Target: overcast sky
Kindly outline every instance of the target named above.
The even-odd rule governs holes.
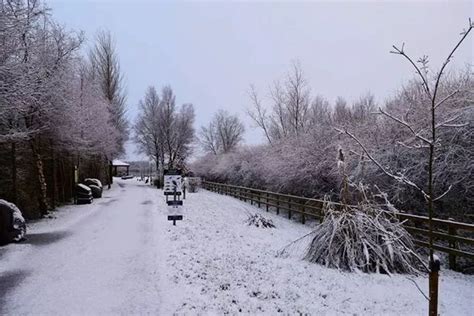
[[[128,115],[133,123],[137,110],[137,104],[150,84],[160,89],[164,85],[172,85],[179,103],[193,103],[196,111],[196,129],[208,122],[216,110],[223,108],[239,115],[246,125],[246,142],[251,144],[264,141],[261,132],[253,127],[245,112],[250,105],[247,90],[252,82],[265,97],[269,85],[276,79],[284,77],[293,61],[299,60],[314,94],[323,95],[332,102],[340,95],[350,102],[370,90],[381,103],[414,75],[412,69],[398,56],[390,54],[391,45],[405,43],[406,52],[417,57],[426,54],[430,56],[430,64],[437,67],[458,38],[469,17],[474,17],[472,1],[375,1],[301,2],[285,1],[281,2],[175,1],[171,2],[151,1],[105,1],[55,0],[48,2],[56,19],[70,29],[85,31],[89,46],[98,29],[109,29],[115,37],[122,69],[125,76],[128,95]],[[467,64],[473,64],[473,36],[455,55],[453,67],[463,67]],[[128,146],[127,158],[134,159],[133,146]]]

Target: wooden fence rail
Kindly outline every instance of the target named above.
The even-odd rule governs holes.
[[[272,208],[278,215],[283,209],[291,220],[297,213],[300,218],[303,225],[308,218],[314,218],[322,222],[324,217],[322,210],[324,201],[316,199],[284,194],[238,186],[213,182],[203,181],[202,185],[205,189],[222,194],[231,196],[250,203],[259,207],[263,207],[268,211]],[[470,224],[466,223],[434,218],[433,221],[434,227],[433,236],[437,242],[433,246],[434,249],[448,254],[450,268],[456,270],[457,268],[456,257],[463,257],[474,263],[474,224]],[[396,216],[401,220],[405,221],[405,227],[415,238],[415,243],[421,247],[428,248],[428,238],[429,234],[428,227],[428,217],[403,213],[396,213]],[[335,202],[336,207],[342,205]]]

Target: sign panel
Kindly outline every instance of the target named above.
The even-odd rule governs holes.
[[[177,197],[178,196],[182,194],[182,179],[181,175],[164,175],[164,194],[167,195],[174,195],[176,191],[176,193]]]
[[[183,220],[183,216],[181,215],[171,215],[169,216],[168,217],[168,221],[173,221],[173,225],[176,226],[176,221],[179,220]]]

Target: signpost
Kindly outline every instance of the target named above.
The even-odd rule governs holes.
[[[182,195],[182,179],[180,170],[171,169],[169,170],[165,170],[164,175],[164,194],[166,198],[167,205],[171,207],[172,209],[177,211],[180,206],[183,206],[183,201],[180,199]],[[176,226],[176,220],[183,220],[183,215],[169,215],[168,218],[169,221],[173,221],[173,225]],[[173,200],[169,200],[169,196],[173,196]]]
[[[182,220],[183,218],[183,216],[181,215],[169,215],[168,217],[168,221],[173,221],[173,225],[176,226],[176,221],[178,220]]]

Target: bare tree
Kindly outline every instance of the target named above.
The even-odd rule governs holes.
[[[270,95],[273,102],[272,108],[273,112],[270,118],[271,122],[270,129],[270,134],[272,138],[277,139],[282,139],[287,137],[290,133],[290,127],[287,108],[286,105],[286,95],[284,89],[279,81],[275,81],[270,89]]]
[[[160,125],[160,116],[161,112],[160,107],[160,98],[156,90],[152,85],[146,91],[144,99],[139,101],[139,113],[134,128],[134,139],[139,151],[146,154],[154,160],[156,165],[156,170],[160,170],[161,165],[163,164],[164,150],[164,141]]]
[[[113,38],[110,32],[103,31],[98,33],[95,46],[90,54],[92,64],[96,74],[99,79],[101,88],[105,98],[108,102],[109,110],[111,114],[111,120],[118,132],[117,145],[117,151],[116,155],[124,152],[124,146],[125,142],[128,138],[128,124],[126,116],[126,96],[123,81],[123,77]]]
[[[301,66],[299,62],[294,62],[282,85],[279,81],[275,81],[269,90],[269,93],[272,105],[270,113],[267,113],[267,109],[263,105],[254,86],[251,85],[249,93],[250,99],[252,103],[252,110],[247,111],[249,115],[258,127],[262,128],[269,143],[291,136],[303,134],[308,130],[309,126],[311,107],[311,97],[309,88]]]
[[[207,127],[201,127],[200,138],[202,146],[205,151],[215,153],[213,154],[227,153],[233,150],[242,140],[243,134],[245,130],[244,126],[236,115],[232,115],[224,110],[219,110],[215,115],[210,123]]]
[[[308,113],[309,119],[309,124],[313,126],[320,125],[329,125],[333,119],[331,117],[332,113],[329,102],[322,96],[318,95],[313,99],[310,110],[310,113]]]
[[[292,72],[289,73],[285,86],[286,90],[286,105],[288,113],[289,122],[293,132],[296,136],[304,132],[307,127],[307,116],[310,104],[310,92],[300,64],[299,62],[294,62]]]
[[[148,155],[155,161],[157,170],[162,178],[165,167],[170,168],[186,168],[185,162],[192,152],[191,144],[194,140],[194,124],[195,116],[193,104],[184,104],[180,107],[176,107],[175,100],[175,96],[171,87],[167,86],[162,89],[161,96],[159,96],[154,87],[149,87],[145,95],[144,99],[140,101],[139,106],[140,111],[134,126],[134,138],[138,146],[139,151]]]
[[[247,112],[251,119],[256,123],[258,127],[262,128],[269,144],[273,143],[272,142],[269,132],[269,126],[268,128],[269,120],[266,109],[263,106],[256,90],[254,85],[250,85],[249,95],[251,100],[253,104],[253,110],[248,110]],[[216,151],[211,147],[210,149],[214,152]]]
[[[338,97],[335,103],[333,115],[333,119],[336,124],[343,125],[349,125],[352,120],[352,114],[351,110],[348,105],[346,100],[342,97]]]

